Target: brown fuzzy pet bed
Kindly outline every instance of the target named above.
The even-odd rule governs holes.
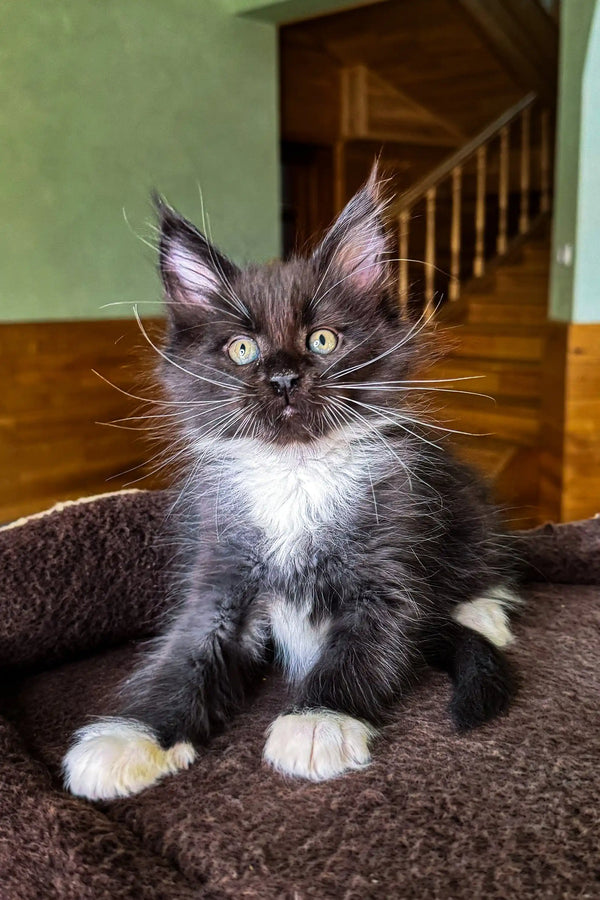
[[[0,531],[0,662],[3,674],[0,714],[0,897],[4,900],[60,898],[244,898],[294,900],[305,898],[441,898],[591,898],[600,896],[600,519],[554,528],[550,526],[522,535],[522,555],[529,562],[528,608],[516,627],[517,643],[512,653],[521,671],[522,687],[509,715],[463,737],[453,732],[446,708],[450,688],[444,676],[433,673],[398,711],[376,746],[373,764],[365,771],[322,784],[286,781],[260,764],[265,729],[284,704],[282,684],[274,674],[250,708],[189,769],[130,799],[94,805],[67,795],[61,787],[59,764],[73,731],[91,714],[109,713],[113,688],[131,668],[137,639],[152,635],[167,603],[165,577],[170,551],[158,538],[169,500],[164,493],[132,492],[71,504]]]

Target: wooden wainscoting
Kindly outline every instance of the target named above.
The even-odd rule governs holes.
[[[0,523],[47,508],[57,501],[119,489],[140,478],[137,487],[159,486],[160,478],[143,476],[150,470],[144,464],[156,451],[148,439],[148,431],[137,432],[102,424],[139,413],[145,405],[116,389],[145,397],[157,395],[152,386],[152,373],[156,358],[141,334],[137,322],[127,320],[0,324]],[[161,319],[145,320],[149,332],[155,339],[163,331]],[[118,387],[112,388],[94,370]]]
[[[548,325],[548,337],[543,367],[543,386],[541,441],[541,505],[544,517],[556,521],[567,521],[585,518],[600,513],[600,324],[573,324],[553,322]]]
[[[0,324],[0,523],[47,508],[58,501],[130,487],[160,487],[167,482],[167,474],[152,474],[152,458],[158,448],[150,432],[127,430],[103,424],[148,411],[147,405],[121,392],[157,399],[158,391],[152,375],[156,359],[135,322],[127,320],[98,321],[13,324]],[[540,517],[562,522],[600,513],[600,325],[550,324],[542,368],[541,389],[541,438],[533,448],[539,454],[540,486]],[[154,341],[163,331],[163,321],[155,319],[144,322]],[[142,430],[148,425],[141,419],[138,424]],[[109,386],[95,371],[117,387]]]

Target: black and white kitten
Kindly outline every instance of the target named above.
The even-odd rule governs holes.
[[[394,704],[403,698],[426,663],[445,669],[453,681],[452,715],[459,730],[483,723],[506,707],[512,691],[511,673],[500,648],[511,642],[507,612],[515,601],[510,558],[497,518],[475,476],[450,456],[415,418],[407,399],[419,385],[407,378],[421,352],[420,325],[402,320],[393,291],[376,174],[348,205],[311,258],[240,270],[216,250],[194,226],[160,203],[160,267],[166,292],[169,328],[161,374],[191,460],[176,509],[185,573],[171,623],[125,685],[118,714],[81,728],[63,762],[70,791],[95,800],[129,795],[192,763],[197,749],[228,721],[269,659],[280,664],[290,684],[290,703],[269,728],[263,758],[279,772],[316,781],[368,765],[372,740]]]

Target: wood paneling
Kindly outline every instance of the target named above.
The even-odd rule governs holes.
[[[344,200],[348,199],[364,183],[375,158],[380,157],[382,171],[393,180],[393,191],[397,194],[405,190],[418,181],[447,156],[448,148],[432,145],[407,145],[396,142],[366,141],[345,141],[344,162],[345,192]]]
[[[580,519],[600,513],[600,324],[581,324],[551,323],[544,362],[543,377],[544,392],[542,413],[541,492],[542,509],[547,518],[562,521]]]
[[[543,518],[559,522],[562,518],[562,500],[563,478],[565,410],[565,371],[567,356],[567,326],[563,323],[548,323],[547,340],[542,370],[543,393],[542,406],[540,469],[540,502]]]
[[[135,469],[156,452],[148,440],[146,431],[135,432],[102,424],[139,413],[145,405],[110,386],[95,374],[95,370],[123,391],[146,397],[157,397],[157,391],[152,386],[152,371],[156,358],[145,342],[136,323],[128,320],[11,324],[0,325],[0,382],[2,393],[0,404],[0,522],[41,510],[57,501],[118,489],[139,478],[147,469]],[[163,326],[159,320],[146,320],[149,331],[157,337]],[[160,483],[155,479],[139,482],[142,487]],[[148,423],[133,422],[142,428]]]
[[[448,148],[448,152],[465,142],[465,136],[451,126],[449,122],[434,115],[403,92],[388,83],[375,72],[362,65],[341,68],[342,112],[341,128],[343,138],[348,140],[357,139],[376,141],[398,141],[409,144],[442,146]]]
[[[280,55],[281,89],[281,133],[284,140],[318,144],[333,143],[341,134],[341,100],[340,77],[341,67],[319,44],[306,39],[301,30],[292,27],[283,31]]]
[[[158,397],[152,376],[155,359],[132,321],[32,323],[0,326],[0,382],[3,388],[0,409],[0,523],[46,508],[57,501],[118,489],[134,482],[141,487],[165,485],[167,476],[144,477],[153,467],[147,463],[156,451],[146,431],[128,431],[101,424],[147,411],[146,405],[121,393],[94,374],[94,369],[123,391],[150,399]],[[495,481],[499,499],[510,508],[509,517],[522,526],[546,519],[564,522],[600,513],[600,325],[547,324],[544,360],[486,359],[485,335],[481,337],[480,358],[461,356],[459,331],[452,335],[458,347],[428,377],[486,376],[478,381],[457,383],[457,387],[491,394],[498,403],[460,395],[443,394],[444,418],[451,428],[492,434],[487,437],[454,436],[460,451]],[[155,338],[162,332],[161,321],[147,323]],[[490,304],[502,302],[490,290]]]
[[[555,95],[558,51],[558,29],[556,23],[546,12],[541,3],[519,0],[458,0],[478,29],[505,68],[512,73],[516,80],[527,84],[548,101],[552,101]]]
[[[531,85],[521,82],[506,70],[462,8],[451,0],[392,0],[387,2],[293,25],[282,29],[282,59],[285,73],[282,96],[283,110],[283,134],[287,137],[286,122],[297,122],[301,112],[295,103],[298,97],[308,100],[307,88],[315,78],[319,81],[319,90],[312,92],[312,106],[305,108],[305,119],[317,122],[330,107],[330,87],[323,82],[326,59],[340,67],[364,66],[437,119],[448,123],[448,130],[471,136],[518,100]],[[313,63],[301,62],[300,46],[324,53]],[[295,63],[286,64],[287,55],[295,57]],[[286,97],[286,86],[289,91],[297,79],[297,85]],[[327,126],[334,120],[329,116]]]
[[[293,252],[305,250],[322,237],[323,231],[332,223],[336,210],[336,199],[334,195],[334,170],[335,158],[331,148],[308,144],[284,143],[282,149],[283,183],[283,244],[284,256],[288,256]]]

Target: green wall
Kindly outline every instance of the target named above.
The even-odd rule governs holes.
[[[137,237],[152,239],[149,193],[154,186],[191,219],[201,222],[200,183],[215,240],[238,260],[271,258],[279,253],[279,193],[276,32],[272,26],[232,15],[225,0],[29,0],[22,2],[0,1],[0,320],[17,320],[130,316],[131,304],[160,297],[153,252]],[[117,300],[126,304],[102,309],[103,305]]]
[[[596,2],[583,74],[581,140],[579,164],[579,196],[577,222],[577,243],[576,248],[573,320],[579,322],[600,322],[600,3]]]
[[[596,0],[561,0],[561,40],[554,223],[550,308],[551,316],[556,319],[583,323],[600,321],[600,102],[600,2]],[[572,248],[571,260],[557,259],[566,246]]]

